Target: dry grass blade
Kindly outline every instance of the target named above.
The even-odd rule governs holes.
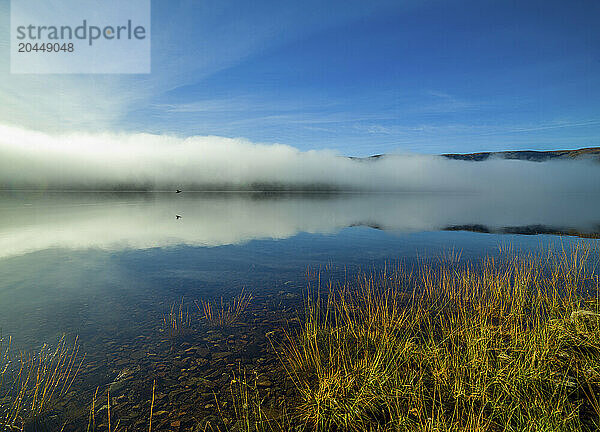
[[[152,428],[152,422],[153,412],[155,397],[155,390],[156,380],[153,381],[152,394],[151,405],[150,409],[149,426],[149,432],[151,432]]]

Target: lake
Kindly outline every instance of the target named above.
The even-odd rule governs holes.
[[[0,195],[0,327],[5,338],[11,337],[14,348],[34,352],[44,344],[56,342],[64,333],[71,341],[76,335],[86,357],[75,385],[79,407],[89,405],[95,388],[111,388],[123,412],[148,402],[153,378],[160,381],[158,404],[173,415],[198,406],[208,415],[214,415],[214,395],[225,389],[229,371],[243,365],[266,375],[277,367],[265,334],[297,317],[308,284],[315,284],[321,272],[323,280],[340,280],[388,266],[460,254],[462,260],[476,260],[508,248],[527,253],[566,249],[581,241],[597,248],[600,231],[600,201],[584,194],[526,196],[459,194],[329,194],[201,193],[176,193],[5,192]],[[195,324],[202,301],[228,301],[242,291],[253,297],[244,321],[234,329],[212,330]],[[183,302],[196,333],[175,349],[166,336],[163,319],[173,305],[177,308]],[[135,425],[144,414],[123,417],[123,424]],[[203,352],[204,363],[178,352]]]

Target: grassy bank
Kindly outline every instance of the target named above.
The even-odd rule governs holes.
[[[511,254],[498,260],[488,259],[476,265],[466,265],[452,259],[433,265],[420,265],[409,271],[398,268],[360,277],[351,282],[314,288],[307,299],[303,326],[299,332],[289,332],[286,342],[274,344],[297,391],[297,400],[288,402],[288,410],[283,419],[272,421],[260,410],[260,401],[249,405],[247,392],[238,391],[253,414],[242,410],[236,429],[287,430],[292,423],[300,430],[335,431],[543,431],[598,430],[600,410],[600,321],[597,292],[599,282],[590,266],[589,251],[578,249],[564,253],[542,257],[515,257]]]

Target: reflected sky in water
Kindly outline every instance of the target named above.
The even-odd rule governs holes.
[[[600,222],[600,203],[587,195],[518,197],[508,196],[385,194],[247,194],[27,193],[3,193],[0,197],[0,326],[5,334],[13,336],[23,344],[35,346],[62,333],[79,334],[83,342],[116,328],[133,338],[141,331],[143,320],[158,316],[176,299],[209,297],[238,291],[243,287],[260,296],[283,291],[300,291],[306,286],[306,269],[333,264],[339,276],[396,262],[437,256],[451,250],[460,251],[466,259],[497,253],[499,247],[509,245],[527,251],[580,241],[575,237],[480,234],[466,231],[442,231],[451,226],[483,226],[494,229],[537,225],[568,231],[596,233]]]
[[[52,248],[83,250],[92,248],[114,251],[183,245],[200,246],[236,245],[259,239],[278,240],[292,238],[300,233],[335,234],[348,227],[363,226],[380,229],[392,234],[442,230],[454,227],[477,226],[493,230],[537,225],[567,232],[596,233],[600,230],[600,201],[589,195],[529,195],[391,194],[270,194],[251,193],[239,194],[197,193],[171,194],[43,193],[0,194],[0,259]]]

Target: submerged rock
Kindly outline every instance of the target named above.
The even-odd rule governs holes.
[[[578,310],[571,312],[570,317],[570,322],[585,321],[596,320],[600,318],[600,314],[587,310]]]

